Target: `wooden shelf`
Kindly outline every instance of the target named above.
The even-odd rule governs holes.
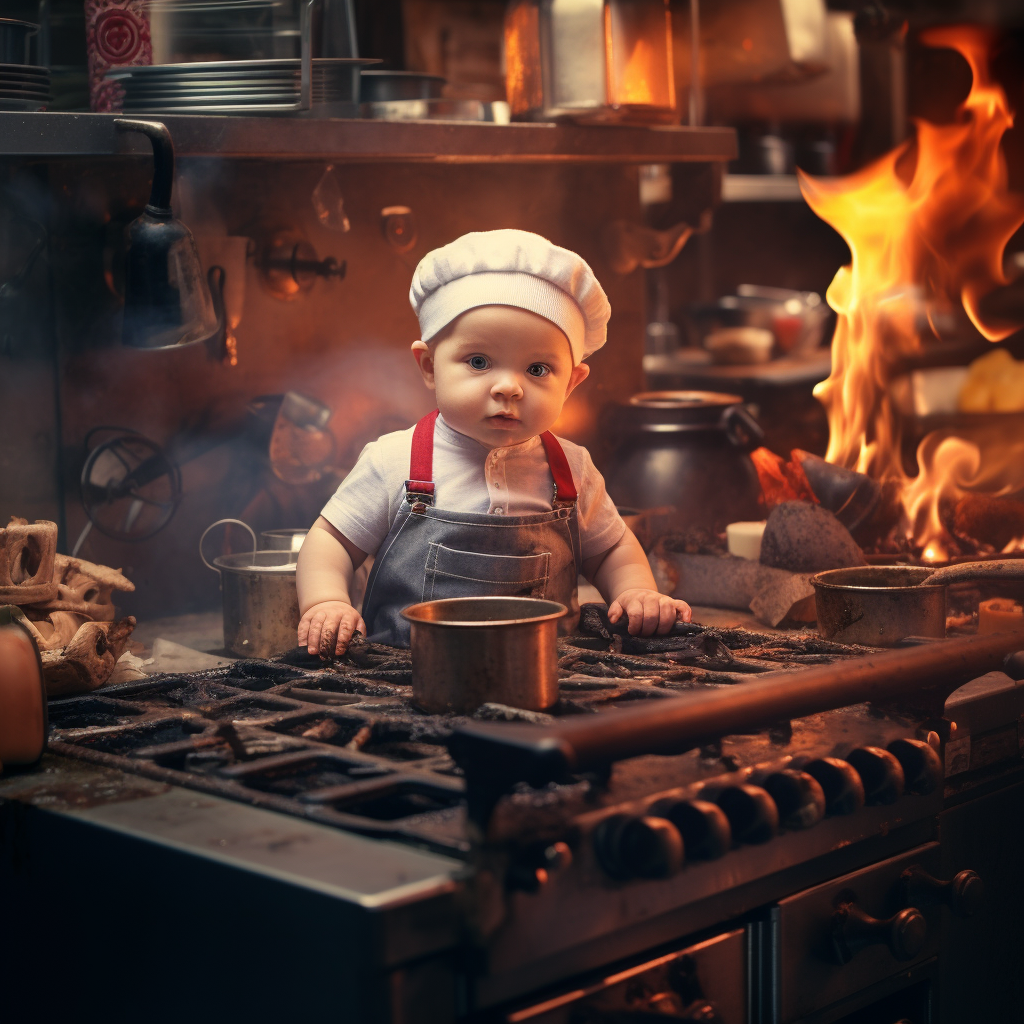
[[[178,155],[293,160],[328,158],[339,161],[451,163],[655,163],[728,161],[736,156],[736,133],[730,128],[587,126],[556,124],[497,124],[470,122],[396,122],[290,117],[243,117],[153,114],[134,115],[164,122],[171,131]],[[146,152],[147,141],[134,133],[122,134],[112,125],[116,115],[76,113],[1,113],[0,118],[0,156],[47,157],[115,156]]]

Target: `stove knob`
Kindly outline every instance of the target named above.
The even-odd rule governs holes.
[[[847,755],[846,759],[855,769],[861,778],[863,784],[866,804],[892,804],[902,796],[905,788],[905,781],[902,766],[894,755],[878,747],[867,746],[856,748]]]
[[[902,738],[894,741],[888,745],[888,751],[896,757],[902,767],[906,782],[906,787],[909,792],[922,795],[931,794],[944,783],[944,766],[936,750],[927,742],[916,739]]]
[[[813,776],[805,772],[792,769],[786,769],[770,773],[761,783],[776,805],[781,825],[788,829],[799,829],[811,827],[824,819],[826,808],[826,799],[822,786]]]
[[[713,792],[707,787],[702,794],[709,795],[724,813],[728,820],[734,840],[741,843],[756,844],[767,842],[775,835],[779,822],[779,815],[775,804],[768,792],[759,787],[747,784],[738,784],[715,788]]]
[[[870,945],[886,945],[898,961],[910,961],[920,954],[926,942],[928,929],[927,921],[919,910],[913,907],[905,908],[886,920],[874,918],[859,908],[851,893],[851,898],[841,904],[832,916],[831,929],[833,949],[836,960],[841,964],[849,963],[856,952]]]
[[[839,759],[828,757],[810,761],[802,766],[802,771],[813,777],[820,785],[824,793],[827,815],[846,815],[861,809],[865,802],[864,786],[859,775],[852,765]]]
[[[984,898],[984,883],[977,873],[969,869],[958,872],[951,880],[944,881],[931,876],[916,864],[902,871],[900,878],[904,900],[907,904],[928,905],[945,904],[958,917],[969,918],[977,912]]]
[[[684,859],[684,844],[679,832],[671,822],[661,817],[618,814],[604,820],[595,828],[594,847],[599,862],[610,877],[620,880],[635,878],[666,878],[675,874],[681,869]]]
[[[684,800],[668,798],[654,803],[648,810],[651,814],[668,819],[676,828],[682,837],[688,861],[719,858],[731,848],[732,838],[730,824],[723,810],[716,804],[702,800]]]

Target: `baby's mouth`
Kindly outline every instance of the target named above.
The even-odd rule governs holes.
[[[518,422],[518,417],[510,413],[506,413],[502,412],[488,417],[489,421],[494,421],[506,423],[513,423]]]

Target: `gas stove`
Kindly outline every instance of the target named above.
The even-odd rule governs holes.
[[[410,651],[362,642],[329,667],[299,651],[273,660],[242,660],[227,667],[115,685],[87,695],[50,702],[51,751],[373,836],[406,841],[449,854],[468,855],[471,843],[466,817],[464,773],[446,749],[453,733],[469,721],[461,717],[423,714],[412,704]],[[644,639],[611,632],[596,609],[585,609],[583,620],[592,630],[559,641],[559,700],[549,715],[486,703],[472,719],[546,725],[561,717],[611,712],[639,701],[656,701],[682,693],[729,687],[768,673],[832,663],[867,653],[867,649],[826,642],[809,635],[765,635],[738,628],[681,627],[677,636]],[[854,746],[858,738],[894,737],[903,727],[870,727],[862,710],[820,721],[782,722],[765,732],[711,743],[684,760],[658,765],[634,764],[610,777],[582,776],[524,799],[523,786],[502,805],[502,829],[526,842],[584,809],[614,803],[686,781],[695,782],[767,761],[833,750],[840,734]]]
[[[412,703],[410,652],[362,642],[329,666],[301,652],[194,673],[162,675],[51,703],[51,752],[168,792],[153,801],[146,827],[182,845],[176,815],[190,816],[187,793],[224,807],[261,815],[222,842],[244,845],[265,834],[267,849],[319,848],[330,832],[343,841],[329,870],[339,877],[378,861],[396,864],[394,877],[421,880],[357,899],[364,924],[390,949],[412,949],[449,1015],[499,1020],[572,1020],[582,992],[618,992],[611,1020],[636,996],[631,971],[663,979],[695,962],[724,1022],[789,1020],[802,976],[782,953],[795,911],[778,910],[780,924],[756,909],[797,899],[863,872],[939,871],[937,824],[950,793],[967,790],[986,771],[1017,770],[1024,689],[998,669],[1014,641],[981,637],[884,652],[826,642],[815,636],[684,625],[665,638],[634,638],[614,629],[595,607],[584,607],[579,634],[559,640],[559,701],[547,714],[487,703],[470,717],[428,715]],[[378,955],[381,976],[353,967],[354,977],[397,1011],[374,1010],[379,1020],[419,1019],[418,968]],[[901,970],[899,957],[889,951],[868,972],[826,977],[813,1000],[846,1001]],[[924,971],[938,953],[935,910],[927,943],[912,950],[911,968]],[[133,831],[139,814],[128,804],[91,817]],[[957,725],[944,704],[951,689],[979,676],[952,699]],[[892,878],[878,899],[898,910]],[[671,951],[681,936],[697,936],[697,945]],[[603,964],[628,967],[599,981]],[[703,991],[686,982],[688,1006]],[[729,963],[716,983],[719,954]],[[375,963],[372,943],[359,953]]]

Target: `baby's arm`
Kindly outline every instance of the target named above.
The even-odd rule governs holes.
[[[677,619],[688,623],[691,618],[691,609],[687,603],[659,593],[645,553],[633,533],[627,528],[618,542],[605,552],[584,561],[583,566],[584,575],[598,588],[609,604],[608,615],[610,622],[616,622],[625,614],[628,619],[628,629],[631,634],[647,635],[669,633]]]
[[[366,553],[357,548],[326,519],[319,517],[306,536],[298,557],[296,580],[301,617],[298,627],[298,644],[307,646],[308,653],[327,657],[344,654],[354,631],[359,630],[365,635],[366,627],[361,617],[351,604],[350,589],[354,572],[366,558]]]

